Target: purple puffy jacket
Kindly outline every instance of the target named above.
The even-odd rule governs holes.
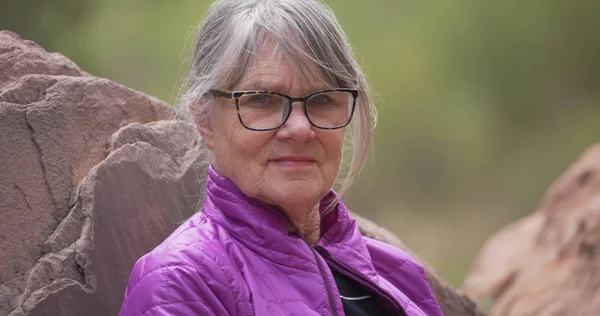
[[[387,244],[361,236],[359,229],[342,202],[321,218],[321,240],[312,248],[299,236],[288,233],[287,218],[274,207],[257,200],[248,198],[230,181],[209,168],[206,198],[202,212],[195,215],[183,224],[155,249],[138,260],[131,273],[120,315],[303,315],[344,315],[343,309],[334,279],[328,265],[357,281],[378,294],[381,302],[389,310],[404,310],[407,315],[443,315],[429,286],[422,267],[404,251]],[[333,190],[324,200],[335,197]]]

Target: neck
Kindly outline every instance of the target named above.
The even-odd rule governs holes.
[[[287,208],[283,211],[289,219],[288,232],[301,232],[304,236],[304,240],[312,247],[320,238],[320,223],[319,204],[311,209],[303,209],[305,210]]]

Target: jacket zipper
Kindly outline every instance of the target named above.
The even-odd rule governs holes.
[[[345,272],[347,276],[357,279],[374,289],[377,294],[383,297],[389,301],[393,303],[394,307],[403,313],[403,315],[408,315],[399,303],[387,292],[363,276],[355,272],[349,268],[332,258],[330,254],[322,247],[318,247],[317,250],[320,255],[324,257],[325,261],[331,264],[335,267],[338,267]]]
[[[333,292],[325,274],[324,269],[319,259],[319,255],[311,246],[311,251],[312,251],[318,266],[320,273],[324,280],[328,296],[331,306],[333,315],[337,316],[337,305],[333,296]]]
[[[303,240],[309,248],[315,259],[320,273],[322,277],[325,284],[326,289],[329,301],[331,306],[333,316],[338,316],[337,309],[337,305],[335,299],[333,295],[333,292],[325,274],[324,269],[319,257],[320,257],[319,253],[305,241]]]

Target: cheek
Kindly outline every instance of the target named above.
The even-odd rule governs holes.
[[[242,126],[237,117],[235,112],[227,114],[227,116],[215,113],[213,129],[215,133],[215,139],[214,162],[221,174],[233,181],[241,188],[256,182],[257,178],[261,172],[267,156],[267,144],[271,133],[267,132],[256,132],[247,129]]]
[[[326,164],[328,176],[329,174],[333,173],[333,177],[336,177],[340,167],[343,155],[344,135],[345,135],[343,130],[336,130],[332,131],[328,131],[328,134],[324,134],[320,138],[323,146],[325,150],[327,156],[327,160]]]
[[[224,176],[229,178],[230,172],[230,166],[236,165],[236,152],[239,150],[233,141],[237,138],[236,134],[238,134],[235,127],[234,115],[235,113],[221,109],[215,108],[211,120],[211,127],[214,134],[214,143],[213,162],[222,174]]]
[[[224,140],[227,146],[231,148],[230,154],[231,154],[233,158],[242,160],[249,164],[257,163],[264,164],[263,160],[267,157],[267,152],[268,142],[273,133],[271,132],[260,132],[249,130],[243,127],[240,122],[236,118],[236,121],[230,123],[224,133],[228,136]]]

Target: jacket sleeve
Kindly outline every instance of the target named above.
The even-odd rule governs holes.
[[[223,272],[219,265],[205,256],[188,260],[180,254],[163,253],[163,254],[150,253],[139,260],[135,265],[131,274],[119,316],[130,316],[187,315],[236,315],[236,302]]]

